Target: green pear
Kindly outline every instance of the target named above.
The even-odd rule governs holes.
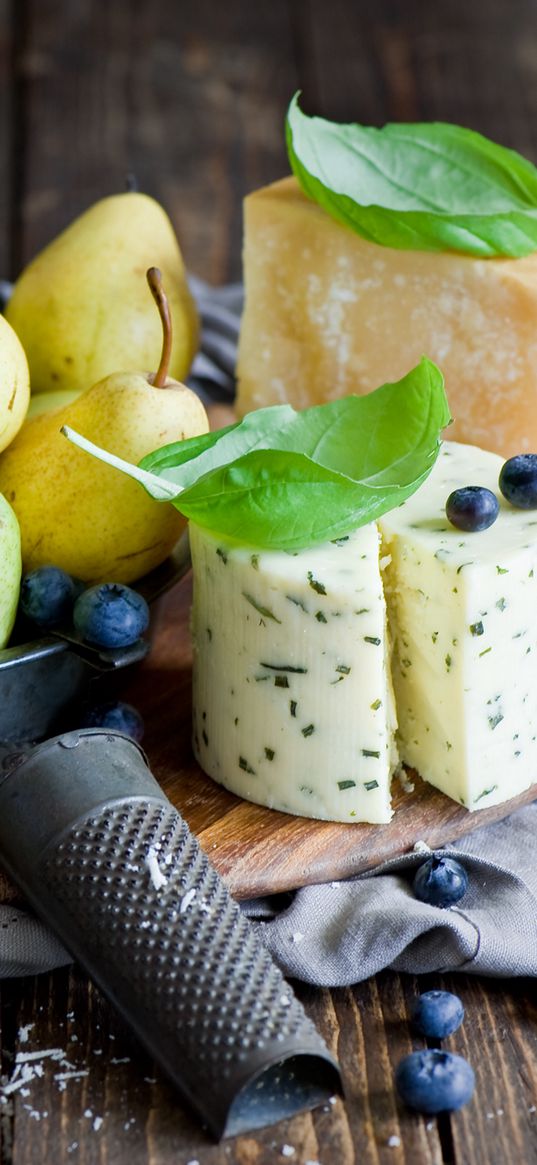
[[[18,605],[21,577],[21,543],[19,526],[15,513],[4,497],[0,495],[0,648],[4,648],[8,641],[14,623]]]
[[[191,390],[167,376],[171,347],[171,323],[158,272],[151,273],[151,286],[160,310],[165,334],[160,365],[156,374],[121,372],[110,375],[82,393],[65,408],[52,410],[27,421],[10,447],[0,457],[0,488],[12,504],[21,527],[23,565],[26,571],[51,563],[88,582],[104,581],[132,582],[167,558],[186,523],[175,508],[155,501],[133,481],[67,442],[59,430],[66,424],[111,453],[136,464],[156,447],[208,432],[207,414],[200,400]]]
[[[27,412],[30,394],[28,365],[24,351],[20,341],[9,323],[0,314],[0,450],[4,449],[13,439],[23,423]]]
[[[162,270],[170,301],[174,331],[174,351],[169,374],[181,381],[186,376],[198,343],[198,323],[196,309],[187,284],[179,246],[169,218],[155,199],[133,191],[104,198],[84,213],[38,255],[20,275],[5,313],[25,348],[29,364],[32,394],[64,389],[82,391],[117,370],[133,371],[151,368],[159,342],[159,325],[140,277],[155,262]]]

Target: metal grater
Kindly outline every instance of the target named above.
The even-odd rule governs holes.
[[[153,778],[141,748],[122,734],[90,729],[65,734],[5,760],[0,782],[0,857],[12,879],[121,1013],[217,1138],[258,1128],[324,1102],[341,1088],[337,1066],[287,983],[180,816]]]

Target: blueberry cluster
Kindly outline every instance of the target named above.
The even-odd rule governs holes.
[[[469,1101],[473,1093],[475,1082],[473,1070],[463,1057],[435,1048],[431,1048],[407,1055],[398,1065],[395,1076],[396,1087],[402,1100],[410,1107],[420,1112],[431,1114],[456,1110]],[[414,894],[420,901],[439,908],[449,908],[462,898],[468,887],[468,875],[460,863],[446,856],[431,854],[417,869],[413,882]],[[464,1008],[460,999],[451,992],[432,990],[422,994],[416,999],[411,1014],[412,1027],[429,1040],[440,1041],[456,1031],[464,1020]]]
[[[109,582],[86,588],[84,584],[56,566],[44,566],[25,575],[22,580],[20,596],[20,606],[24,615],[42,629],[50,629],[72,623],[76,631],[85,642],[104,649],[109,649],[130,646],[146,631],[149,621],[149,608],[144,598],[130,587],[117,583]]]
[[[110,582],[88,587],[59,568],[51,565],[39,568],[24,576],[21,584],[20,607],[23,614],[42,630],[72,626],[84,642],[101,649],[125,648],[136,642],[146,630],[149,622],[149,608],[144,598],[131,588],[122,584]],[[121,732],[138,741],[142,739],[144,731],[143,718],[133,706],[122,701],[114,701],[93,706],[82,713],[80,727],[101,727]]]
[[[478,532],[489,528],[499,515],[499,501],[495,494],[487,488],[480,486],[465,486],[455,490],[449,495],[446,505],[446,514],[450,522],[455,528],[468,532]],[[514,456],[505,462],[499,476],[499,489],[506,500],[517,509],[537,509],[537,454],[527,453]]]
[[[437,1048],[431,1048],[406,1055],[397,1067],[395,1077],[397,1091],[406,1105],[420,1112],[432,1114],[457,1110],[470,1100],[475,1086],[475,1076],[472,1068],[463,1057]],[[426,1038],[439,1041],[456,1031],[464,1019],[464,1008],[460,999],[449,991],[433,990],[421,994],[415,1001],[411,1014],[411,1020],[415,1029]]]

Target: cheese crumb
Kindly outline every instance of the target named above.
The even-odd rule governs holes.
[[[89,1076],[89,1069],[77,1070],[79,1071],[66,1072],[54,1075],[54,1080],[58,1082],[62,1082],[73,1079],[78,1079]]]
[[[295,1155],[295,1151],[294,1147],[288,1144],[284,1144],[280,1151],[282,1157],[290,1158]]]
[[[398,771],[397,775],[400,785],[404,792],[408,793],[412,793],[415,788],[415,783],[410,779],[408,777],[405,769],[401,767]]]
[[[163,874],[159,866],[157,856],[156,849],[161,847],[150,847],[145,860],[151,879],[154,890],[158,893],[167,883],[167,879]]]
[[[413,852],[420,854],[431,853],[432,851],[428,844],[422,840],[419,840],[414,843],[413,848]]]
[[[393,1135],[389,1137],[387,1143],[388,1147],[399,1147],[401,1143],[401,1138],[397,1135]]]
[[[184,913],[189,907],[193,901],[196,896],[196,888],[191,888],[183,897],[181,901],[180,908],[180,914]]]

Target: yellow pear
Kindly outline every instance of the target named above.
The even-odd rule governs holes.
[[[0,315],[0,450],[4,449],[13,439],[22,425],[27,412],[30,394],[28,365],[24,351],[19,339],[5,318]]]
[[[59,430],[65,424],[110,452],[135,464],[157,447],[208,431],[207,415],[201,401],[191,390],[167,376],[171,345],[171,323],[158,271],[147,272],[163,320],[164,340],[161,361],[157,374],[121,372],[106,377],[64,408],[52,410],[28,421],[8,450],[0,456],[0,489],[14,508],[21,526],[23,569],[28,570],[51,563],[88,582],[105,581],[132,582],[167,558],[186,523],[174,507],[154,501],[133,481],[91,457],[67,441]]]
[[[151,197],[132,191],[104,198],[79,217],[29,264],[18,279],[5,313],[25,348],[30,370],[32,393],[65,389],[81,391],[119,369],[133,371],[151,367],[159,341],[159,325],[140,277],[154,262],[162,270],[171,308],[174,331],[174,351],[169,374],[181,381],[186,375],[197,347],[198,325],[196,308],[187,285],[183,262],[172,224],[161,206]]]

